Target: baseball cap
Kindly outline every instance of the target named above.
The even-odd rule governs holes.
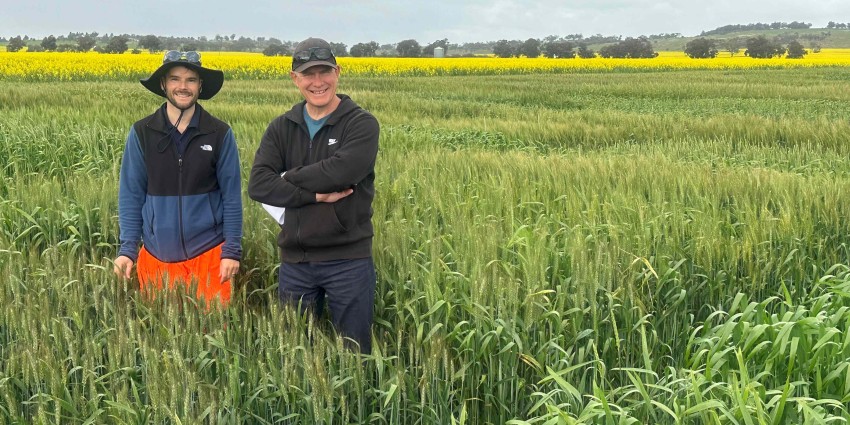
[[[336,59],[328,42],[322,39],[311,37],[301,42],[295,47],[292,59],[292,71],[297,72],[301,72],[313,66],[322,65],[330,66],[336,69],[337,65]]]

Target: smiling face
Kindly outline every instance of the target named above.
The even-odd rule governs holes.
[[[320,118],[333,112],[339,104],[340,100],[336,95],[339,74],[340,68],[323,65],[318,65],[309,68],[301,72],[291,72],[291,78],[300,91],[302,95],[306,100],[308,113],[315,119]]]
[[[169,70],[162,81],[162,87],[167,99],[170,104],[179,109],[184,110],[192,107],[197,100],[201,89],[201,81],[198,73],[188,68],[181,66],[175,66]]]

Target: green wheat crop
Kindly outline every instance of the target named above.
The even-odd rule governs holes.
[[[373,217],[378,284],[373,353],[365,358],[346,350],[326,321],[309,322],[277,304],[277,225],[246,195],[243,272],[231,308],[204,314],[204,307],[180,290],[150,302],[139,295],[136,282],[115,279],[110,265],[118,243],[117,184],[124,139],[131,123],[158,106],[160,101],[133,82],[0,83],[0,423],[100,423],[651,424],[746,424],[843,423],[850,419],[850,184],[850,99],[843,68],[460,77],[342,77],[340,89],[378,116],[382,129]],[[300,99],[290,81],[227,81],[223,91],[203,106],[232,125],[239,147],[245,183],[258,142],[268,122]]]

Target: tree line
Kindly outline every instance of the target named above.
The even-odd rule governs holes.
[[[719,35],[728,34],[734,32],[757,30],[768,30],[772,29],[776,30],[781,29],[807,29],[811,27],[811,23],[793,21],[790,23],[783,22],[763,23],[737,24],[721,26],[713,30],[701,32],[700,36]]]
[[[569,34],[565,36],[550,35],[542,39],[506,40],[453,44],[445,37],[422,46],[416,39],[407,39],[394,44],[380,44],[374,41],[356,43],[349,49],[345,43],[329,42],[336,56],[370,57],[381,56],[410,57],[433,57],[436,50],[441,48],[443,56],[478,56],[489,53],[499,57],[589,58],[598,56],[608,58],[650,58],[658,56],[653,47],[653,40],[682,37],[678,32],[637,37],[605,36],[598,34],[586,38],[581,34]],[[134,54],[144,50],[155,52],[166,50],[184,50],[261,52],[268,56],[290,56],[297,42],[263,37],[251,38],[242,36],[218,34],[214,37],[165,37],[153,35],[107,34],[72,32],[65,36],[48,36],[38,41],[25,36],[17,36],[6,40],[0,37],[0,42],[7,42],[6,51],[64,51],[114,53],[125,53],[132,44]],[[728,51],[732,57],[743,49],[745,55],[757,58],[781,56],[787,54],[789,58],[799,58],[808,53],[800,39],[809,43],[813,52],[820,51],[819,42],[829,36],[829,32],[799,34],[795,32],[768,38],[764,36],[746,38],[734,37],[725,39],[699,38],[690,41],[685,47],[685,53],[692,58],[715,58],[721,50]],[[811,24],[794,21],[790,23],[777,22],[766,24],[727,25],[701,34],[721,34],[748,29],[769,29],[810,28]],[[588,46],[604,44],[595,52]],[[833,28],[843,25],[830,22]]]
[[[13,37],[8,40],[0,38],[0,43],[7,42],[7,51],[65,51],[82,52],[95,51],[103,53],[124,53],[133,45],[133,54],[145,50],[152,52],[167,50],[182,50],[260,52],[268,56],[290,56],[297,42],[264,37],[250,38],[234,34],[226,35],[217,34],[214,38],[200,37],[166,37],[153,35],[81,33],[72,32],[67,35],[51,35],[40,40],[32,39],[25,35]],[[444,56],[477,56],[489,53],[502,57],[523,56],[534,57],[542,55],[549,57],[594,57],[596,53],[589,49],[587,45],[613,44],[624,42],[622,36],[608,36],[597,34],[586,37],[581,34],[569,34],[565,36],[550,35],[542,39],[508,40],[454,44],[445,38],[423,45],[414,39],[408,39],[392,44],[380,44],[374,41],[357,43],[350,47],[343,43],[330,42],[336,56],[368,57],[383,56],[406,57],[432,57],[436,48],[441,48]],[[680,33],[651,35],[641,40],[680,37]],[[606,54],[607,50],[600,50],[599,55]],[[617,48],[612,48],[615,55]]]
[[[718,56],[720,47],[726,50],[733,56],[745,48],[744,55],[754,58],[766,59],[785,55],[790,59],[800,59],[809,53],[799,41],[791,40],[784,45],[778,37],[769,38],[763,35],[743,39],[733,38],[725,40],[718,40],[702,37],[694,39],[687,43],[684,51],[687,56],[697,59],[712,58]]]

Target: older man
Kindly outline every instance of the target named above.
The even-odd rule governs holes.
[[[305,99],[270,123],[256,153],[248,188],[251,198],[268,205],[286,208],[278,239],[282,261],[279,273],[279,295],[282,301],[321,313],[326,299],[334,326],[364,353],[371,352],[371,329],[376,283],[376,275],[371,253],[373,233],[371,204],[374,197],[374,168],[378,149],[379,127],[377,119],[346,95],[337,93],[340,69],[329,44],[321,38],[307,38],[294,49],[290,77]]]

